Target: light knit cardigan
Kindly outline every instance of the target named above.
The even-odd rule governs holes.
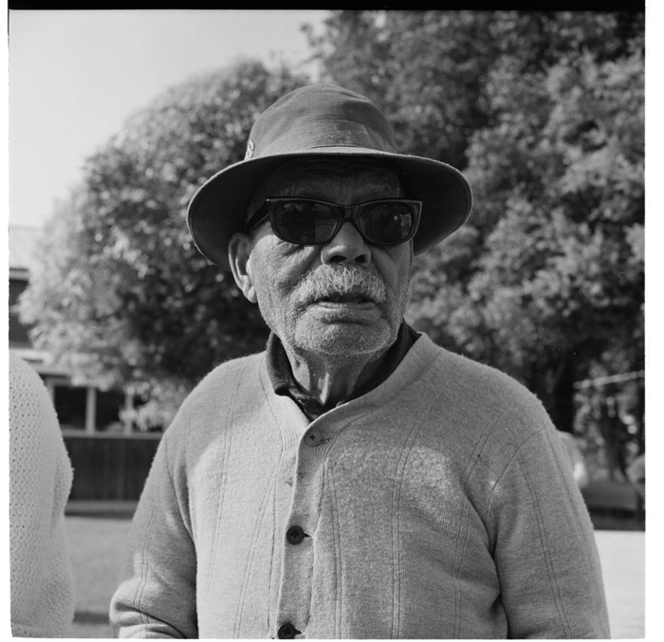
[[[15,354],[10,353],[9,383],[10,401],[10,553],[11,579],[11,624],[13,637],[69,637],[74,613],[74,588],[65,532],[64,509],[72,484],[72,470],[65,448],[57,417],[46,388],[33,368]]]
[[[310,638],[362,638],[609,637],[609,629],[599,561],[591,524],[561,443],[540,402],[515,381],[494,370],[448,352],[421,336],[392,375],[370,393],[329,410],[310,424],[291,398],[274,395],[263,354],[232,361],[212,371],[188,398],[162,440],[132,525],[126,577],[113,598],[110,614],[122,637],[165,637],[269,638],[286,632],[285,623]],[[286,533],[291,526],[300,526],[306,535],[298,544],[297,531]]]

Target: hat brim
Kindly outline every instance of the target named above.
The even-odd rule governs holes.
[[[301,152],[267,155],[239,162],[217,173],[198,189],[190,203],[187,218],[188,226],[196,247],[208,260],[225,269],[230,269],[228,257],[228,244],[232,235],[242,230],[250,201],[263,180],[285,160],[327,156],[342,156],[380,159],[387,161],[399,174],[408,197],[422,201],[420,226],[414,238],[414,253],[419,254],[432,247],[450,235],[466,222],[471,212],[472,198],[470,186],[461,172],[442,162],[423,157],[352,147],[322,147]]]

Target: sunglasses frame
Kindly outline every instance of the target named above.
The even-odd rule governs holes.
[[[350,221],[366,243],[376,246],[390,246],[397,245],[410,241],[415,235],[419,227],[422,204],[422,201],[409,199],[395,198],[388,198],[372,200],[348,206],[317,199],[297,197],[281,197],[277,198],[268,198],[248,221],[245,229],[249,233],[269,218],[273,233],[282,240],[289,243],[300,245],[323,245],[330,242],[338,234],[345,222]],[[276,216],[278,206],[290,202],[306,202],[329,206],[335,214],[337,219],[334,231],[327,240],[314,243],[302,243],[286,238],[279,228]],[[410,207],[413,220],[411,230],[405,239],[394,242],[378,243],[366,238],[356,219],[361,214],[357,213],[367,206],[384,202],[404,204]]]

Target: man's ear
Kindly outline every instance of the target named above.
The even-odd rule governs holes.
[[[234,279],[236,283],[248,300],[253,303],[257,303],[257,295],[248,268],[249,260],[253,243],[251,238],[246,233],[237,232],[231,237],[228,248],[228,252],[229,262]]]

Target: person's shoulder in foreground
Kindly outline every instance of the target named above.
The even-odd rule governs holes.
[[[74,590],[64,522],[64,508],[72,484],[72,469],[66,452],[56,414],[46,388],[33,368],[14,353],[10,352],[9,367],[10,417],[10,551],[11,573],[11,617],[12,635],[20,637],[67,637],[74,614]]]

